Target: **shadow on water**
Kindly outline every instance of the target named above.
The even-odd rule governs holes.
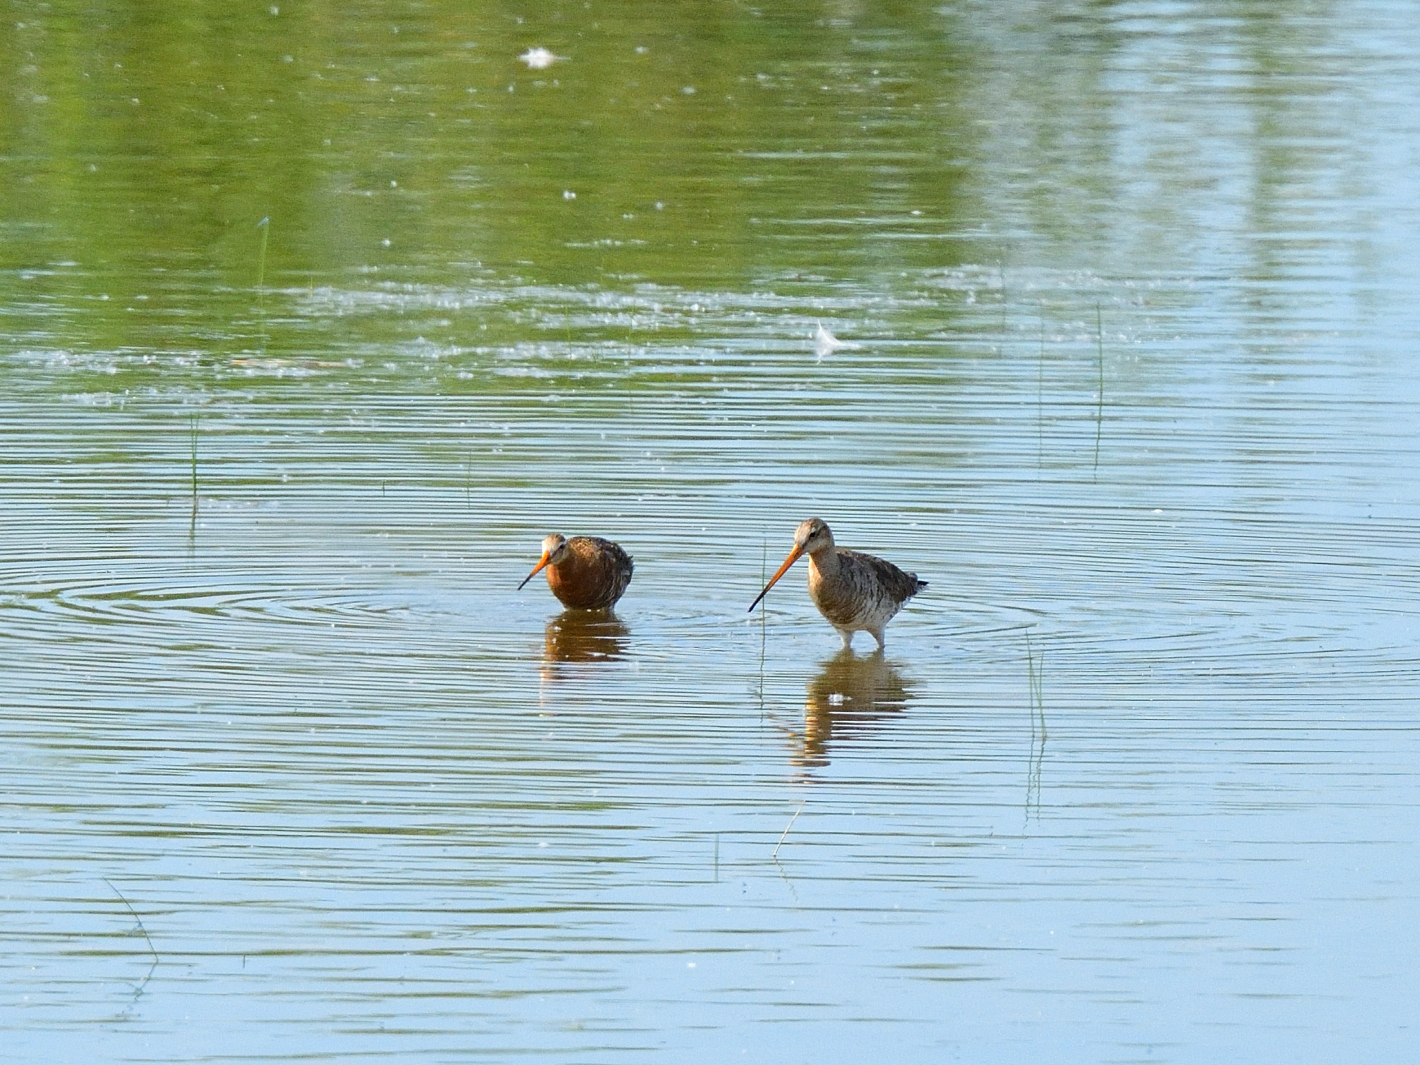
[[[549,620],[545,630],[544,664],[550,666],[560,663],[586,663],[623,658],[630,629],[611,611],[589,611],[569,609]]]
[[[803,732],[793,736],[795,749],[791,757],[793,764],[807,768],[827,766],[829,747],[861,740],[906,709],[911,697],[901,672],[878,651],[865,655],[856,655],[850,650],[842,650],[823,663],[806,688]]]

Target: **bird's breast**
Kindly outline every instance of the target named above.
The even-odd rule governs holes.
[[[871,566],[853,553],[840,551],[833,572],[811,561],[809,579],[810,596],[822,615],[833,625],[841,629],[871,628],[886,621],[900,609],[905,598],[898,598],[878,579]]]

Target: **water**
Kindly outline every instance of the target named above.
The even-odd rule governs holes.
[[[1140,5],[962,5],[902,15],[833,4],[813,13],[564,6],[511,18],[438,5],[354,8],[336,24],[288,6],[98,20],[56,8],[25,13],[5,39],[0,257],[4,541],[0,673],[5,781],[3,1040],[15,1060],[507,1059],[866,1060],[890,1044],[902,1060],[1409,1061],[1417,896],[1417,553],[1417,58],[1405,6]],[[754,616],[745,610],[808,515],[932,582],[889,627],[887,654],[844,657],[792,571]],[[636,557],[636,576],[612,623],[563,616],[540,581],[515,591],[552,530],[613,536]],[[516,61],[534,45],[567,58],[537,72]],[[850,345],[816,355],[819,324]]]

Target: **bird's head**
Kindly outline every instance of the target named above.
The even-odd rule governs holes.
[[[834,540],[829,526],[821,518],[813,517],[802,522],[797,528],[794,539],[796,551],[800,554],[814,554],[834,547]]]
[[[832,550],[834,546],[832,534],[827,524],[822,519],[814,517],[802,522],[797,528],[794,541],[794,546],[783,563],[756,598],[749,608],[752,611],[774,585],[800,557],[806,554],[814,555],[823,550]]]
[[[561,534],[550,534],[542,541],[542,554],[539,562],[519,586],[519,590],[539,572],[549,565],[557,565],[566,560],[569,554],[570,550],[566,537]]]

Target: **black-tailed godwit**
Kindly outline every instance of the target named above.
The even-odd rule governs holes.
[[[603,538],[578,536],[567,538],[560,534],[552,534],[544,539],[542,558],[519,586],[519,590],[539,572],[545,569],[547,582],[554,595],[565,606],[578,609],[609,609],[620,599],[630,582],[633,572],[633,560],[619,545]]]
[[[751,612],[770,589],[802,555],[809,555],[808,587],[811,598],[822,615],[841,635],[844,649],[849,648],[854,631],[866,631],[873,635],[880,650],[885,646],[884,631],[889,620],[898,613],[909,599],[927,586],[927,582],[876,556],[836,547],[830,527],[820,518],[811,518],[798,525],[793,548],[784,562],[750,606]]]

